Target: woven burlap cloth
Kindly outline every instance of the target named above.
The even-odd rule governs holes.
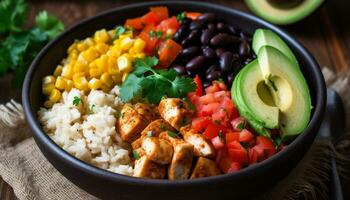
[[[0,105],[0,175],[13,189],[15,194],[18,199],[37,199],[84,200],[96,199],[95,197],[82,190],[70,182],[63,176],[50,164],[39,150],[31,136],[30,129],[25,121],[21,104],[11,101],[4,105]],[[310,150],[302,160],[289,175],[268,192],[258,199],[298,199],[302,196],[306,199],[328,199],[326,182],[330,179],[329,175],[330,165],[330,156],[336,157],[340,174],[344,174],[344,166],[349,160],[349,155],[350,139],[345,135],[342,140],[335,144],[324,140],[316,140]],[[347,114],[350,110],[350,93],[348,89],[348,75],[336,75],[326,68],[323,71],[328,87],[332,87],[340,93],[345,103]],[[349,130],[349,124],[347,124],[347,130]]]

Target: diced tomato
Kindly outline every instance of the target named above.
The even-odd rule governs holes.
[[[211,84],[213,85],[209,86],[206,88],[205,89],[206,94],[210,93],[214,93],[220,91],[220,88],[218,84]]]
[[[211,139],[217,136],[218,136],[218,135],[220,131],[220,127],[213,123],[212,123],[208,124],[208,125],[203,133],[203,136],[207,139]]]
[[[258,161],[260,161],[264,159],[265,157],[264,153],[264,149],[260,146],[255,146],[252,148],[250,149],[253,150],[257,153]]]
[[[138,30],[139,30],[145,27],[145,24],[143,23],[141,18],[136,18],[132,19],[127,19],[124,26],[126,27],[130,27],[135,29]]]
[[[237,171],[241,169],[241,167],[240,163],[236,162],[232,162],[226,173],[232,173]]]
[[[205,95],[204,95],[199,98],[199,102],[200,104],[204,104],[204,105],[216,102],[214,95],[215,94],[210,93]]]
[[[139,35],[139,38],[146,42],[145,52],[149,55],[153,55],[155,54],[155,50],[157,43],[158,45],[159,40],[155,37],[150,37],[150,33],[151,31],[155,31],[155,26],[152,24],[148,25],[147,25]]]
[[[151,11],[145,14],[145,15],[141,17],[142,22],[146,25],[153,24],[158,24],[159,22],[158,16],[155,12]]]
[[[198,12],[185,12],[185,16],[188,18],[192,19],[193,20],[197,19],[201,14],[202,16],[202,13]]]
[[[166,35],[169,34],[175,34],[175,33],[179,27],[180,25],[175,16],[172,17],[167,19],[166,19],[160,22],[157,28],[160,30],[162,30]]]
[[[245,164],[248,163],[248,158],[249,160],[247,152],[245,149],[233,149],[229,148],[228,151],[230,157],[232,161],[237,162],[241,164]]]
[[[212,116],[212,115],[220,106],[220,104],[215,102],[214,103],[206,104],[208,105],[204,105],[200,104],[202,105],[199,111],[199,116]],[[200,101],[200,100],[201,99],[197,100]]]
[[[221,105],[219,105],[223,108],[225,108],[225,112],[226,110],[229,117],[229,119],[235,118],[238,117],[238,112],[236,108],[234,106],[233,102],[229,97],[225,97],[221,102]]]
[[[217,101],[220,101],[224,99],[224,97],[227,97],[227,95],[226,91],[222,91],[224,90],[216,92],[215,91],[214,96]]]
[[[271,140],[263,136],[257,136],[256,141],[256,145],[260,146],[265,150],[271,149],[275,149],[275,148]]]
[[[230,141],[232,142],[227,142],[227,145],[228,149],[244,150],[245,150],[243,146],[237,141]]]
[[[215,149],[220,149],[224,147],[225,145],[221,138],[219,137],[221,136],[217,136],[211,139],[211,143],[212,143]]]
[[[239,141],[239,132],[228,132],[230,133],[226,133],[225,138],[226,138],[226,142],[227,144],[232,142],[233,141]]]
[[[239,137],[239,141],[241,142],[245,142],[247,143],[251,142],[254,138],[254,136],[251,132],[246,129],[243,129],[240,133]]]
[[[164,6],[161,6],[157,7],[150,7],[150,11],[155,12],[153,13],[157,14],[159,22],[160,21],[161,21],[168,18],[169,16],[168,12],[168,8]]]
[[[199,118],[194,118],[192,121],[192,129],[194,129],[194,131],[199,132],[203,132],[206,128],[211,122],[208,118],[204,117],[197,117]]]
[[[266,158],[268,158],[272,156],[276,153],[276,150],[274,149],[268,149],[264,150],[264,151]]]
[[[257,163],[259,158],[257,157],[259,156],[257,151],[253,148],[249,150],[249,162],[250,164]]]
[[[199,76],[197,74],[194,79],[194,81],[197,87],[195,91],[195,94],[199,96],[202,96],[203,94],[203,90],[202,81],[201,81]]]
[[[181,51],[182,47],[172,39],[168,39],[162,44],[159,50],[159,62],[158,66],[161,68],[166,68],[175,60],[177,56]]]
[[[244,129],[246,126],[246,120],[242,117],[236,117],[238,118],[233,118],[235,119],[231,121],[231,123],[233,130],[237,131],[241,131],[243,127]]]
[[[227,90],[227,87],[224,82],[220,81],[215,81],[216,85],[217,83],[219,87],[221,90]]]

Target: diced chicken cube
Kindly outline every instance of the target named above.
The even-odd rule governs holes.
[[[174,146],[176,146],[174,145],[181,142],[185,142],[184,141],[181,137],[180,139],[180,135],[178,135],[178,133],[170,131],[164,131],[160,133],[158,137],[161,139],[167,140],[169,142]]]
[[[153,106],[149,104],[140,103],[136,103],[134,106],[134,108],[139,114],[143,116],[147,123],[149,123],[155,120],[160,118],[159,113],[155,112],[155,107],[157,106]]]
[[[176,130],[168,123],[168,122],[163,119],[158,119],[148,124],[148,125],[141,133],[142,136],[146,136],[146,135],[150,136],[157,137],[161,132],[169,130],[172,131]]]
[[[163,179],[165,175],[165,166],[160,165],[154,162],[147,158],[147,156],[142,156],[142,157],[135,161],[134,173],[133,176],[136,177],[146,178],[159,179]]]
[[[142,136],[140,137],[133,142],[131,143],[132,149],[135,149],[133,150],[140,148],[142,144],[143,137]]]
[[[121,135],[122,140],[129,142],[131,142],[135,140],[139,137],[141,132],[147,125],[146,121],[143,117],[143,116],[138,113],[130,104],[125,104],[122,109],[121,112],[118,122],[118,130]]]
[[[142,147],[145,151],[147,158],[159,164],[165,165],[170,163],[173,155],[173,148],[171,144],[167,141],[156,137],[145,137],[142,142]]]
[[[189,107],[186,102],[178,98],[168,98],[161,100],[158,107],[161,117],[165,119],[169,124],[178,130],[180,129],[180,127],[184,126],[190,122],[193,114],[194,112]]]
[[[194,155],[204,157],[211,158],[215,156],[215,149],[211,143],[211,142],[206,140],[202,134],[198,133],[197,133],[192,129],[191,128],[189,124],[188,126],[182,127],[180,131],[183,136],[185,141],[193,145],[194,147]]]
[[[219,175],[220,173],[220,171],[216,165],[217,164],[213,161],[209,159],[201,157],[200,156],[191,175],[190,179],[194,179],[199,178],[212,176]]]
[[[188,179],[191,170],[193,155],[193,150],[194,152],[193,145],[192,145],[184,141],[180,142],[175,140],[174,145],[174,154],[170,165],[168,168],[168,178],[169,180]]]

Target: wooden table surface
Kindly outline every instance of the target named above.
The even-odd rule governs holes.
[[[281,27],[299,40],[315,57],[321,67],[327,67],[340,73],[346,73],[350,69],[350,19],[349,15],[350,1],[346,0],[329,0],[315,13],[302,21],[293,25]],[[65,23],[66,27],[68,27],[80,20],[105,10],[140,1],[72,1],[37,1],[29,1],[30,8],[29,18],[27,26],[32,26],[34,17],[39,11],[44,9],[57,16]],[[9,74],[0,79],[0,89],[1,93],[0,100],[1,103],[5,102],[12,98],[20,100],[20,90],[9,89],[10,85],[11,74]],[[13,191],[9,185],[0,178],[0,200],[6,200],[15,199]],[[222,0],[213,2],[225,5],[237,9],[249,12],[247,8],[241,0]],[[350,199],[350,196],[347,191],[344,199]],[[346,182],[344,188],[350,188],[350,184]]]

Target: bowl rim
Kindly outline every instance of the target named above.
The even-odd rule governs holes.
[[[136,3],[118,7],[105,11],[91,17],[86,18],[76,23],[68,28],[57,37],[45,46],[36,57],[30,66],[26,74],[22,91],[22,100],[25,117],[32,131],[36,142],[39,141],[48,148],[46,149],[56,156],[67,165],[99,178],[109,181],[142,186],[146,184],[150,186],[170,186],[174,187],[179,186],[195,185],[200,184],[221,182],[227,180],[238,180],[257,172],[261,173],[272,164],[275,164],[287,157],[300,142],[310,135],[312,130],[322,118],[325,106],[326,98],[326,88],[324,78],[316,61],[306,48],[287,33],[281,29],[259,18],[245,12],[221,5],[212,3],[191,1],[152,1],[150,2]],[[263,161],[248,167],[242,169],[234,173],[225,174],[197,179],[178,180],[172,181],[165,179],[144,179],[115,173],[94,166],[78,159],[64,150],[51,139],[43,130],[37,118],[36,112],[32,110],[30,100],[30,93],[31,81],[37,65],[49,50],[60,42],[64,35],[68,34],[73,30],[97,18],[103,17],[125,9],[136,9],[140,7],[155,6],[163,5],[169,7],[176,4],[189,5],[197,5],[236,14],[250,21],[266,27],[274,31],[286,41],[297,49],[311,65],[309,66],[313,72],[317,84],[315,87],[317,88],[316,105],[314,105],[314,112],[308,125],[300,135],[282,151],[271,157]]]

